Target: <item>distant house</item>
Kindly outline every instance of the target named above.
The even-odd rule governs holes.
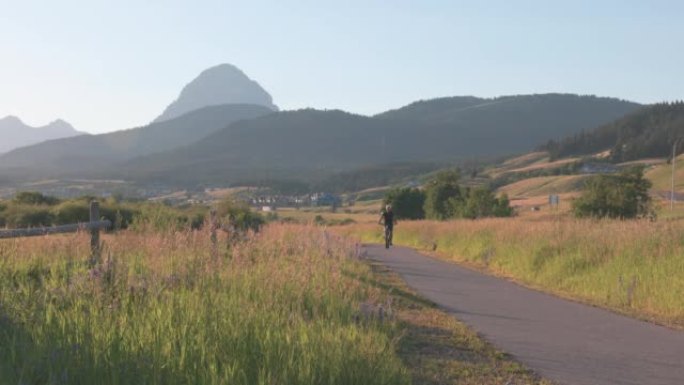
[[[584,163],[580,168],[579,172],[583,174],[598,174],[615,173],[619,171],[618,167],[612,164],[606,163]]]
[[[341,198],[336,195],[328,193],[315,193],[311,195],[311,199],[312,205],[317,206],[339,206],[341,203]]]

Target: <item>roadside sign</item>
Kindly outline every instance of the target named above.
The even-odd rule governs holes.
[[[549,195],[549,205],[554,206],[558,206],[560,202],[559,195]]]

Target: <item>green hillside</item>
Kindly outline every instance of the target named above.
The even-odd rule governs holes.
[[[592,130],[578,133],[558,142],[550,142],[543,148],[550,152],[553,158],[592,154],[610,149],[608,159],[614,162],[621,162],[654,157],[667,157],[671,152],[675,139],[684,137],[684,101],[675,103],[665,103],[646,107],[615,121]]]

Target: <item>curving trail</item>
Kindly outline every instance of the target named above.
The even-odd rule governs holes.
[[[565,300],[443,261],[428,257],[408,248],[394,247],[387,250],[379,245],[365,245],[364,249],[368,257],[384,264],[401,275],[404,280],[424,297],[434,302],[451,314],[468,325],[497,347],[509,353],[545,378],[562,384],[575,385],[632,384],[637,385],[684,384],[684,333],[615,314],[605,310]]]

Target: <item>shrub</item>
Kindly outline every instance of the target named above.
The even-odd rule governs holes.
[[[84,222],[89,221],[90,208],[88,203],[81,201],[66,201],[54,207],[52,211],[56,222],[60,224],[66,224]]]
[[[448,201],[451,199],[460,199],[461,195],[461,189],[458,183],[460,178],[460,172],[456,170],[441,171],[435,179],[429,182],[425,191],[426,197],[424,207],[425,216],[430,219],[444,220],[452,216],[451,206]]]
[[[54,223],[54,217],[49,208],[44,206],[39,206],[23,204],[11,204],[3,211],[4,221],[4,225],[11,228],[25,228],[32,227],[49,226]]]
[[[425,212],[424,208],[426,197],[426,193],[416,188],[398,188],[389,191],[383,201],[383,205],[391,203],[393,207],[393,212],[397,219],[421,219],[425,218]]]
[[[600,175],[589,179],[581,196],[573,202],[573,212],[577,217],[614,218],[634,218],[648,213],[650,209],[650,198],[648,191],[651,186],[651,182],[644,178],[643,168],[635,167],[616,175]]]
[[[449,202],[451,206],[451,210],[456,217],[473,219],[487,217],[511,217],[514,210],[510,207],[508,197],[504,194],[498,199],[492,191],[485,188],[466,189],[461,199],[451,198]]]
[[[248,204],[237,200],[231,197],[228,197],[220,202],[217,207],[217,216],[226,224],[241,232],[245,232],[249,230],[258,231],[265,222],[264,218],[259,213],[252,211]]]
[[[154,231],[165,232],[181,230],[189,227],[188,218],[182,216],[173,208],[160,204],[147,204],[141,205],[140,210],[134,217],[131,224],[131,228],[140,231]]]
[[[42,193],[38,192],[32,192],[26,191],[17,193],[13,200],[14,202],[19,204],[38,205],[54,205],[59,203],[59,199],[55,197],[43,195]]]

